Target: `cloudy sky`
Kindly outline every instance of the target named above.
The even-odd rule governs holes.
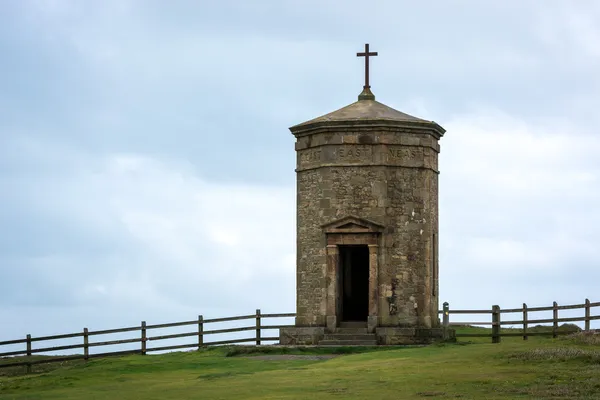
[[[600,4],[596,1],[420,1],[311,1],[246,1],[25,0],[0,3],[0,339],[45,334],[137,324],[141,320],[157,323],[188,319],[251,313],[258,307],[265,312],[295,312],[295,141],[287,128],[354,102],[362,87],[363,62],[355,56],[367,41],[379,55],[372,63],[371,86],[379,101],[410,114],[438,122],[448,131],[440,143],[440,262],[441,298],[455,307],[475,307],[565,304],[600,300],[600,156]]]

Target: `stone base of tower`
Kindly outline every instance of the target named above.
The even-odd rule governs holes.
[[[326,327],[290,327],[288,328],[281,328],[279,337],[280,345],[294,345],[298,346],[303,345],[318,345],[325,337]]]
[[[374,332],[369,332],[368,328],[337,328],[333,332],[324,327],[290,327],[288,328],[281,328],[279,337],[280,345],[301,346],[317,346],[321,345],[334,346],[357,345],[423,345],[446,341],[456,341],[455,330],[446,328],[418,328],[396,327],[376,327]]]
[[[456,341],[455,331],[454,329],[436,328],[412,328],[390,327],[376,327],[377,344],[382,345],[404,345],[427,344],[444,341]]]

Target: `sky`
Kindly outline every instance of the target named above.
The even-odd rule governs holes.
[[[0,3],[0,340],[47,334],[135,325],[142,320],[155,323],[253,313],[257,308],[272,313],[295,312],[295,140],[287,128],[354,102],[362,89],[364,61],[355,56],[367,43],[380,55],[371,61],[371,87],[378,100],[401,111],[441,124],[447,132],[440,142],[440,298],[455,308],[542,306],[600,300],[596,284],[600,279],[600,78],[600,5],[597,1],[513,0],[482,2],[477,0],[419,1],[248,1],[25,0]]]

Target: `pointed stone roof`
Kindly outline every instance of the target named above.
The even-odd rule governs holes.
[[[435,131],[441,136],[446,131],[435,122],[421,119],[397,110],[375,100],[375,96],[370,93],[363,92],[359,96],[359,100],[351,104],[337,110],[294,126],[290,128],[291,132],[295,134],[325,126],[346,125],[362,125],[363,123],[367,125],[379,124],[392,125],[414,125],[427,126]]]
[[[399,111],[375,100],[360,100],[351,104],[332,112],[316,118],[294,126],[293,128],[320,122],[341,121],[379,120],[404,121],[430,122]]]

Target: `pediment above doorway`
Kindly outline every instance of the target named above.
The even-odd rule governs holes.
[[[384,226],[372,221],[362,218],[356,216],[350,215],[323,225],[322,226],[325,233],[380,233],[384,230]]]

